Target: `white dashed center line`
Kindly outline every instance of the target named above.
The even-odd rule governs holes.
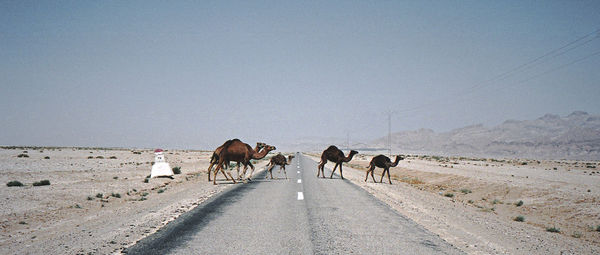
[[[300,178],[299,180],[298,178],[297,183],[301,183],[302,182]]]
[[[297,171],[298,175],[300,172],[301,171]]]
[[[304,199],[303,194],[302,192],[298,192],[298,196],[297,200],[303,200]]]

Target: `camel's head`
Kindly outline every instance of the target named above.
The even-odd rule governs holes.
[[[350,155],[352,156],[359,153],[357,152],[359,151],[351,150],[349,154]]]
[[[265,145],[264,149],[268,151],[272,151],[277,149],[276,148],[275,146],[267,145],[265,143]]]
[[[260,149],[266,146],[267,144],[261,142],[257,142],[256,146],[259,150]]]
[[[398,155],[395,157],[399,160],[404,160],[405,158],[405,156],[403,155]]]

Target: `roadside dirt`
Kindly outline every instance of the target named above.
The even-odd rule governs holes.
[[[104,254],[117,253],[124,248],[153,233],[163,226],[215,194],[234,184],[219,175],[219,186],[208,182],[206,172],[211,152],[189,151],[166,151],[165,156],[171,167],[181,166],[181,174],[175,175],[174,179],[162,178],[145,179],[150,173],[151,163],[154,159],[153,151],[139,150],[98,150],[62,148],[52,149],[45,148],[36,150],[0,150],[0,184],[0,206],[1,210],[0,235],[0,246],[3,254]],[[48,179],[52,185],[46,186],[32,186],[32,182]],[[22,182],[26,186],[20,187],[7,187],[6,183],[15,180]],[[263,160],[256,164],[256,173],[262,170],[267,162]],[[17,157],[26,153],[29,157]]]
[[[373,155],[357,155],[344,170],[344,177],[363,188],[395,209],[462,250],[470,254],[600,254],[600,233],[596,230],[600,223],[600,173],[591,167],[597,162],[577,162],[517,160],[512,161],[504,160],[426,157],[409,157],[390,170],[393,184],[388,184],[387,175],[381,183],[373,183],[371,177],[365,182],[366,168]],[[523,222],[515,221],[516,216],[523,216]],[[383,169],[375,169],[376,174],[382,174]],[[561,232],[548,232],[553,227]],[[312,154],[314,160],[319,161],[318,155]],[[376,175],[376,181],[380,182],[380,176]],[[334,167],[331,163],[325,167]]]

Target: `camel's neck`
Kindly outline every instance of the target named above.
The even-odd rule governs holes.
[[[344,161],[342,162],[347,162],[351,161],[354,155],[355,154],[350,154],[342,160]]]
[[[269,150],[265,148],[263,148],[260,152],[256,152],[252,155],[252,159],[261,159],[263,158],[268,154]]]
[[[391,167],[396,167],[401,159],[399,156],[396,156],[395,160],[391,165]]]

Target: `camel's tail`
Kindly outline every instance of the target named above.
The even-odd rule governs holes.
[[[219,156],[215,153],[213,153],[211,157],[210,163],[214,164],[218,163],[217,156]]]

